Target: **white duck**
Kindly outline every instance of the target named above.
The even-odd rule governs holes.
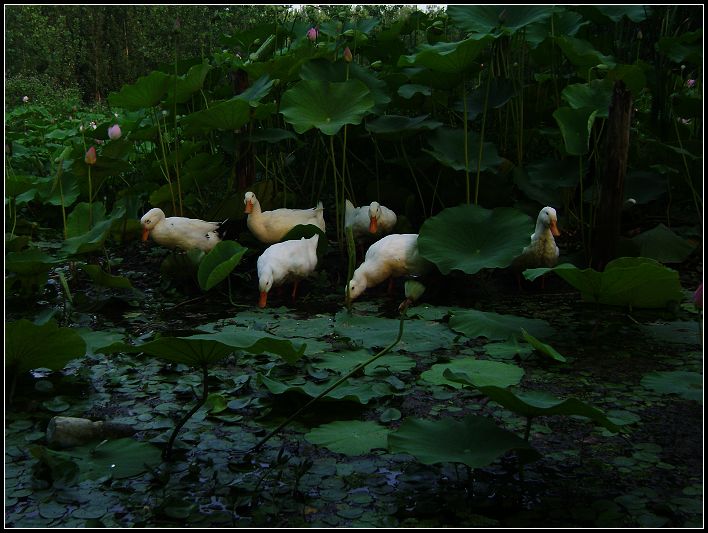
[[[553,207],[546,206],[539,212],[534,233],[531,236],[531,241],[529,245],[524,248],[520,256],[515,259],[514,265],[521,270],[528,268],[545,267],[552,267],[557,264],[559,256],[559,249],[555,242],[554,237],[560,235],[557,225],[557,216],[556,211]]]
[[[266,305],[268,292],[275,286],[281,285],[289,281],[293,281],[294,285],[291,298],[295,299],[299,280],[313,273],[317,264],[317,246],[320,235],[316,234],[307,240],[304,236],[299,240],[289,240],[269,246],[257,260],[257,270],[259,281],[259,290],[260,294],[258,306],[263,309]]]
[[[150,235],[156,243],[169,248],[180,248],[184,250],[195,248],[208,252],[216,246],[225,236],[225,229],[221,226],[225,223],[211,222],[183,217],[165,217],[165,213],[159,208],[152,208],[141,218],[142,230],[142,240],[146,241]]]
[[[433,265],[419,255],[417,245],[418,234],[391,234],[371,245],[367,251],[364,262],[354,271],[353,276],[348,285],[350,300],[354,300],[363,293],[366,289],[377,285],[390,277],[396,277],[406,275],[421,275],[430,270]]]
[[[270,211],[261,211],[260,204],[254,193],[249,191],[245,193],[244,201],[245,207],[244,212],[248,214],[247,225],[250,230],[258,240],[266,244],[271,244],[279,241],[295,226],[301,224],[313,224],[325,232],[325,225],[322,202],[319,202],[316,208],[306,209],[294,209],[282,208]]]
[[[390,209],[374,201],[367,207],[356,207],[347,199],[345,203],[345,228],[352,227],[353,237],[357,239],[370,235],[378,235],[389,233],[395,225],[397,220],[396,214]]]

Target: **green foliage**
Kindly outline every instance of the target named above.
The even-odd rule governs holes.
[[[640,256],[651,258],[663,263],[682,263],[693,251],[696,245],[693,245],[686,240],[681,238],[663,224],[659,224],[654,228],[644,232],[636,236],[631,239],[639,246]]]
[[[661,308],[672,302],[679,302],[682,298],[681,288],[677,272],[664,266],[652,259],[640,257],[634,258],[624,257],[609,262],[603,272],[598,272],[591,268],[582,270],[566,262],[551,269],[547,268],[528,269],[524,271],[524,277],[532,280],[552,270],[581,292],[583,300],[612,305],[625,305],[642,308]]]
[[[396,431],[388,435],[388,446],[390,451],[395,452],[409,453],[424,464],[434,464],[448,462],[462,463],[472,468],[481,468],[489,465],[509,451],[525,452],[524,456],[525,462],[539,458],[527,442],[512,433],[500,428],[488,418],[473,415],[469,415],[460,421],[445,419],[434,421],[407,418]]]
[[[420,254],[426,259],[434,263],[444,275],[453,270],[459,270],[468,274],[473,274],[484,268],[502,268],[510,265],[528,243],[529,235],[533,228],[531,220],[528,216],[513,208],[498,208],[491,210],[473,205],[463,205],[445,209],[439,214],[426,220],[421,228],[418,243]]]
[[[227,277],[239,263],[244,254],[249,249],[233,241],[226,240],[218,243],[200,262],[197,276],[199,284],[202,290],[208,291]]]
[[[450,371],[468,376],[469,380],[477,384],[491,385],[505,387],[518,384],[524,375],[524,370],[518,366],[500,362],[465,358],[455,360],[450,363],[433,365],[431,369],[422,373],[421,378],[427,382],[437,385],[445,385],[455,388],[461,388],[462,386],[459,381],[452,381],[445,376]]]
[[[339,421],[324,425],[314,429],[305,435],[305,440],[313,444],[321,445],[334,452],[349,455],[361,455],[367,453],[376,448],[386,448],[389,430],[375,422],[352,420],[348,421]]]
[[[703,394],[702,389],[703,378],[701,374],[695,372],[681,371],[665,371],[663,372],[654,372],[647,374],[641,379],[641,385],[647,388],[665,394],[675,394],[685,399],[692,400],[702,403]]]
[[[42,325],[36,325],[27,320],[24,319],[7,323],[5,331],[5,367],[14,374],[20,374],[36,368],[48,368],[54,370],[61,370],[69,360],[84,356],[86,349],[86,344],[79,334],[71,328],[61,328],[52,320]]]

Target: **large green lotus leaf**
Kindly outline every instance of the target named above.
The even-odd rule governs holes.
[[[226,240],[218,243],[202,260],[199,265],[197,279],[202,290],[207,291],[225,279],[239,263],[247,248],[232,240]]]
[[[601,64],[605,65],[612,69],[616,64],[613,57],[604,55],[598,51],[587,41],[566,35],[561,35],[556,37],[556,42],[572,64],[578,67],[578,74],[587,80],[588,74],[587,70]]]
[[[106,220],[106,211],[103,202],[94,202],[90,204],[86,202],[82,202],[77,204],[67,218],[67,224],[66,231],[69,238],[80,236],[88,232],[92,227],[89,220],[89,210],[92,216],[91,221],[93,225]]]
[[[93,252],[101,249],[105,240],[109,233],[113,222],[112,218],[95,224],[91,230],[82,235],[66,239],[62,246],[62,251],[68,255],[75,255]]]
[[[590,107],[575,109],[567,107],[562,107],[554,111],[553,115],[559,126],[563,138],[566,151],[569,155],[582,155],[587,153],[589,149],[589,142],[591,129],[598,111]]]
[[[108,101],[112,106],[125,108],[129,110],[138,110],[142,108],[151,107],[159,103],[169,86],[171,76],[159,71],[154,71],[148,75],[140,78],[133,84],[129,85],[124,85],[120,91],[116,93],[111,93],[108,97]]]
[[[76,330],[86,343],[86,354],[92,356],[105,350],[107,354],[112,352],[111,347],[118,351],[123,345],[124,333],[121,331],[91,330],[88,328],[79,328]]]
[[[514,182],[524,193],[527,197],[542,205],[561,205],[564,200],[564,189],[569,189],[575,187],[579,181],[578,164],[576,158],[568,158],[561,160],[548,159],[529,164],[526,168],[515,167],[513,171]]]
[[[54,258],[35,248],[28,249],[16,252],[8,252],[5,258],[5,266],[6,270],[22,275],[34,275],[47,273],[51,266],[60,262],[60,260]]]
[[[598,5],[592,7],[614,22],[618,22],[621,18],[625,16],[633,22],[637,23],[645,20],[652,14],[652,8],[647,5]]]
[[[479,39],[470,39],[454,42],[443,42],[432,45],[423,44],[415,55],[400,56],[397,65],[401,67],[424,67],[433,71],[451,74],[458,74],[462,73],[471,67],[493,38],[489,36],[485,36]]]
[[[487,94],[487,89],[486,82],[472,91],[467,98],[467,120],[472,121],[484,111],[485,101],[486,100],[487,109],[497,109],[503,106],[516,95],[516,90],[512,81],[507,78],[496,77],[489,81],[489,94]],[[453,108],[462,113],[464,112],[464,101],[461,99],[454,103]]]
[[[318,80],[303,80],[283,94],[280,111],[288,123],[292,124],[296,132],[301,134],[314,127],[318,129],[327,135],[334,135],[346,124],[359,124],[363,118],[374,106],[374,100],[365,84],[358,80],[351,80],[344,82],[329,82]]]
[[[237,130],[249,122],[251,113],[251,107],[247,101],[235,97],[227,101],[212,105],[207,109],[190,114],[183,121],[186,133],[201,131],[209,131],[213,129],[232,130]]]
[[[447,208],[435,216],[427,219],[421,228],[418,240],[418,248],[422,257],[434,263],[443,274],[447,274],[452,270],[459,270],[468,274],[474,274],[484,268],[503,268],[509,266],[528,243],[534,226],[531,218],[516,209],[503,207],[490,210],[474,205],[462,205],[451,208]]]
[[[276,144],[285,140],[296,140],[297,136],[290,131],[279,128],[262,128],[264,129],[259,129],[249,134],[248,139],[249,142],[266,142],[270,144]]]
[[[296,348],[292,342],[261,331],[254,330],[246,327],[233,325],[224,327],[221,331],[208,334],[199,334],[188,337],[187,339],[216,341],[231,348],[255,354],[270,353],[282,357],[286,362],[293,364],[302,357],[306,349],[306,344],[301,344]]]
[[[435,130],[427,140],[433,150],[424,149],[424,151],[431,154],[441,163],[456,170],[465,170],[464,129],[455,129],[442,127]],[[496,147],[491,143],[484,141],[480,169],[482,171],[496,168],[504,161],[498,154]],[[479,147],[479,135],[475,132],[468,132],[468,161],[467,170],[477,172]]]
[[[372,353],[368,350],[357,350],[344,352],[330,353],[318,356],[318,360],[311,363],[314,368],[331,370],[340,374],[343,374],[351,370],[356,366],[367,361],[372,357]],[[373,375],[383,372],[405,372],[415,367],[416,363],[415,360],[405,356],[393,354],[386,354],[364,368],[365,375]]]
[[[481,468],[489,465],[502,455],[513,450],[522,451],[527,462],[540,457],[526,441],[510,432],[498,427],[493,421],[487,418],[473,415],[469,415],[460,421],[445,419],[433,421],[409,418],[402,423],[398,430],[389,434],[388,447],[391,452],[407,453],[415,457],[424,464],[435,464],[448,462],[461,463],[473,468]]]
[[[641,256],[651,258],[663,263],[678,263],[682,262],[692,253],[696,246],[675,234],[671,229],[661,223],[654,228],[638,235],[631,239],[638,244]]]
[[[447,371],[444,376],[451,380],[475,387],[486,396],[508,409],[522,416],[531,418],[539,416],[562,415],[587,417],[597,424],[613,432],[617,432],[621,429],[608,419],[602,411],[590,405],[575,398],[563,400],[541,391],[531,391],[523,393],[515,393],[505,388],[496,386],[478,385],[475,380],[464,374]]]
[[[667,36],[661,37],[656,45],[656,49],[675,63],[692,63],[698,65],[702,64],[702,60],[703,56],[702,52],[703,48],[701,44],[702,40],[702,29],[691,32],[684,32],[677,37]]]
[[[447,9],[447,13],[454,25],[467,32],[497,35],[501,33],[506,34],[512,34],[530,24],[548,19],[553,12],[553,6],[524,6],[504,5],[494,6],[472,5],[449,5]]]
[[[587,83],[569,85],[562,91],[561,95],[573,109],[580,109],[584,108],[593,109],[597,111],[596,117],[607,118],[609,114],[609,109],[611,101],[613,84],[608,80],[593,80]]]
[[[653,372],[645,375],[641,381],[641,385],[649,389],[666,394],[676,394],[685,399],[694,400],[702,404],[702,388],[703,376],[697,372],[679,371],[665,371],[663,372]]]
[[[397,91],[398,95],[405,99],[409,99],[417,94],[421,94],[424,96],[431,96],[431,89],[429,86],[416,84],[404,84],[399,87]]]
[[[521,329],[523,337],[533,348],[554,360],[561,362],[566,362],[566,358],[558,352],[551,346],[547,344],[542,342],[530,334],[525,330],[525,329]]]
[[[168,95],[168,106],[170,106],[175,102],[182,103],[188,100],[192,94],[202,89],[206,76],[213,67],[207,62],[192,66],[186,74],[177,78],[176,88],[173,75],[169,84]]]
[[[607,80],[613,83],[620,80],[623,81],[626,86],[631,92],[634,98],[638,98],[641,90],[647,85],[647,81],[644,70],[641,66],[634,64],[621,64],[610,70],[607,74]]]
[[[612,260],[601,273],[590,268],[583,270],[567,263],[551,268],[526,269],[523,274],[526,279],[533,280],[549,271],[553,271],[581,292],[582,300],[611,305],[624,305],[641,308],[662,308],[672,301],[680,302],[683,297],[677,272],[662,265],[653,259],[641,257],[627,257]]]
[[[79,470],[77,481],[98,479],[108,475],[113,479],[123,479],[133,477],[147,471],[161,463],[161,450],[150,443],[136,441],[131,438],[123,438],[104,441],[98,444],[93,443],[63,451],[56,451],[40,446],[35,446],[30,450],[34,456],[51,467],[65,461],[69,461],[75,464]]]
[[[366,382],[361,384],[350,379],[340,385],[327,394],[324,398],[339,400],[352,401],[363,404],[366,404],[373,399],[385,397],[391,395],[391,389],[387,384]],[[315,398],[340,378],[336,378],[324,383],[316,384],[312,382],[308,382],[303,385],[291,385],[272,379],[258,373],[256,382],[264,385],[272,394],[297,393],[304,394],[310,397]]]
[[[518,366],[496,361],[482,360],[471,358],[456,359],[449,363],[432,365],[431,369],[422,373],[421,377],[424,381],[437,385],[445,385],[455,388],[460,388],[464,385],[458,381],[453,381],[444,376],[446,372],[451,371],[468,376],[470,380],[477,384],[491,385],[505,387],[518,384],[524,375],[524,370]]]
[[[276,81],[276,80],[267,75],[259,77],[252,85],[235,97],[236,99],[245,101],[252,107],[257,107],[262,99],[269,93]]]
[[[383,115],[374,120],[366,122],[366,129],[370,132],[388,139],[395,140],[412,136],[423,130],[433,130],[443,125],[441,122],[434,120],[428,120],[428,114],[416,117],[411,117],[396,115]]]
[[[95,265],[80,263],[78,266],[85,272],[86,272],[94,283],[100,286],[112,288],[132,289],[133,287],[129,279],[123,276],[112,275],[102,270],[102,269],[99,265]]]
[[[525,38],[532,48],[536,48],[540,44],[548,38],[554,35],[565,35],[572,36],[576,35],[580,28],[591,23],[590,21],[584,20],[582,16],[575,12],[556,7],[552,17],[544,20],[535,22],[528,25],[525,30]]]
[[[363,421],[352,420],[348,421],[338,421],[322,425],[310,431],[303,437],[310,443],[323,446],[334,452],[349,455],[360,455],[365,454],[376,448],[387,448],[387,441],[389,433],[388,429],[372,421]]]
[[[349,314],[345,309],[336,314],[334,332],[339,335],[347,337],[366,348],[382,348],[387,346],[395,340],[398,334],[400,321],[396,319]],[[444,346],[448,346],[453,343],[456,336],[448,327],[443,324],[431,321],[408,320],[405,324],[401,341],[396,345],[395,349],[418,353],[429,352]]]
[[[376,110],[383,111],[384,108],[391,100],[388,94],[387,84],[381,80],[371,71],[362,67],[358,63],[333,62],[324,58],[318,58],[304,64],[300,71],[300,78],[304,80],[328,82],[344,82],[350,79],[359,80],[367,86],[371,93],[376,105]]]
[[[60,328],[55,321],[51,320],[42,325],[36,325],[25,319],[7,323],[5,329],[5,367],[21,373],[37,368],[48,368],[54,370],[61,370],[67,362],[73,359],[84,356],[86,352],[86,343],[75,330],[68,328]]]
[[[454,313],[449,323],[450,328],[463,334],[470,338],[485,337],[491,340],[505,340],[511,338],[520,338],[522,328],[532,332],[536,336],[548,336],[554,332],[545,320],[527,318],[511,315],[505,315],[492,312],[485,312],[474,309]]]

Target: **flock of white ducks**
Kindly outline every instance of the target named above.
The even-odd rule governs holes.
[[[313,273],[317,265],[317,248],[319,236],[279,242],[295,225],[312,224],[325,231],[322,202],[312,209],[290,209],[284,208],[262,212],[258,200],[253,192],[246,192],[244,200],[248,228],[259,241],[270,245],[257,259],[257,268],[259,283],[259,307],[265,307],[269,290],[288,282],[294,282],[292,296],[294,300],[299,281]],[[432,264],[418,254],[417,234],[391,234],[380,239],[368,248],[363,262],[355,271],[345,290],[346,297],[353,301],[366,290],[394,277],[424,275],[432,269]],[[226,236],[222,223],[179,217],[166,217],[161,209],[153,208],[142,217],[143,241],[150,236],[163,247],[187,249],[198,248],[208,252]],[[553,237],[558,235],[556,210],[551,207],[544,207],[539,214],[531,241],[512,265],[519,269],[555,266],[560,252]],[[395,212],[376,202],[364,207],[355,207],[347,199],[345,207],[345,227],[351,227],[356,240],[364,240],[370,235],[379,236],[392,231],[397,219]]]

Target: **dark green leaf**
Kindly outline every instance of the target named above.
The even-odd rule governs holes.
[[[225,279],[239,263],[247,248],[232,240],[225,240],[218,243],[200,262],[198,272],[198,282],[203,291],[207,291]]]
[[[151,107],[160,102],[168,88],[170,80],[170,76],[160,71],[154,71],[148,75],[138,78],[136,83],[129,85],[124,85],[118,93],[111,93],[108,98],[109,103],[113,106],[125,108],[131,110],[138,110],[142,108]]]
[[[23,319],[18,321],[7,323],[5,330],[5,364],[7,368],[13,369],[19,374],[39,367],[57,370],[62,369],[67,362],[73,359],[84,356],[86,349],[86,344],[79,334],[75,330],[68,328],[61,328],[52,320],[40,326],[34,324],[27,320]]]
[[[387,448],[388,429],[374,422],[351,420],[349,421],[337,421],[317,427],[305,435],[305,440],[313,444],[322,445],[334,452],[349,455],[360,455],[368,453],[375,448]]]
[[[466,375],[476,384],[492,385],[504,387],[518,384],[524,375],[524,370],[518,366],[495,361],[481,360],[470,358],[456,359],[450,363],[433,365],[431,369],[422,373],[421,378],[427,382],[437,385],[446,385],[455,388],[463,387],[459,382],[451,381],[445,377],[445,373],[449,371]]]
[[[447,9],[448,16],[456,26],[467,32],[497,35],[502,33],[511,34],[532,23],[542,21],[550,17],[553,10],[552,6],[527,6],[505,5],[493,6],[471,5],[450,5]]]
[[[671,230],[661,223],[654,228],[635,236],[632,240],[640,246],[640,256],[651,258],[663,263],[679,263],[684,261],[694,250],[695,246],[688,241],[678,236]]]
[[[666,394],[676,394],[685,399],[694,400],[702,404],[702,388],[703,376],[697,372],[677,371],[665,371],[663,372],[654,372],[647,374],[642,378],[641,383],[644,387]]]

